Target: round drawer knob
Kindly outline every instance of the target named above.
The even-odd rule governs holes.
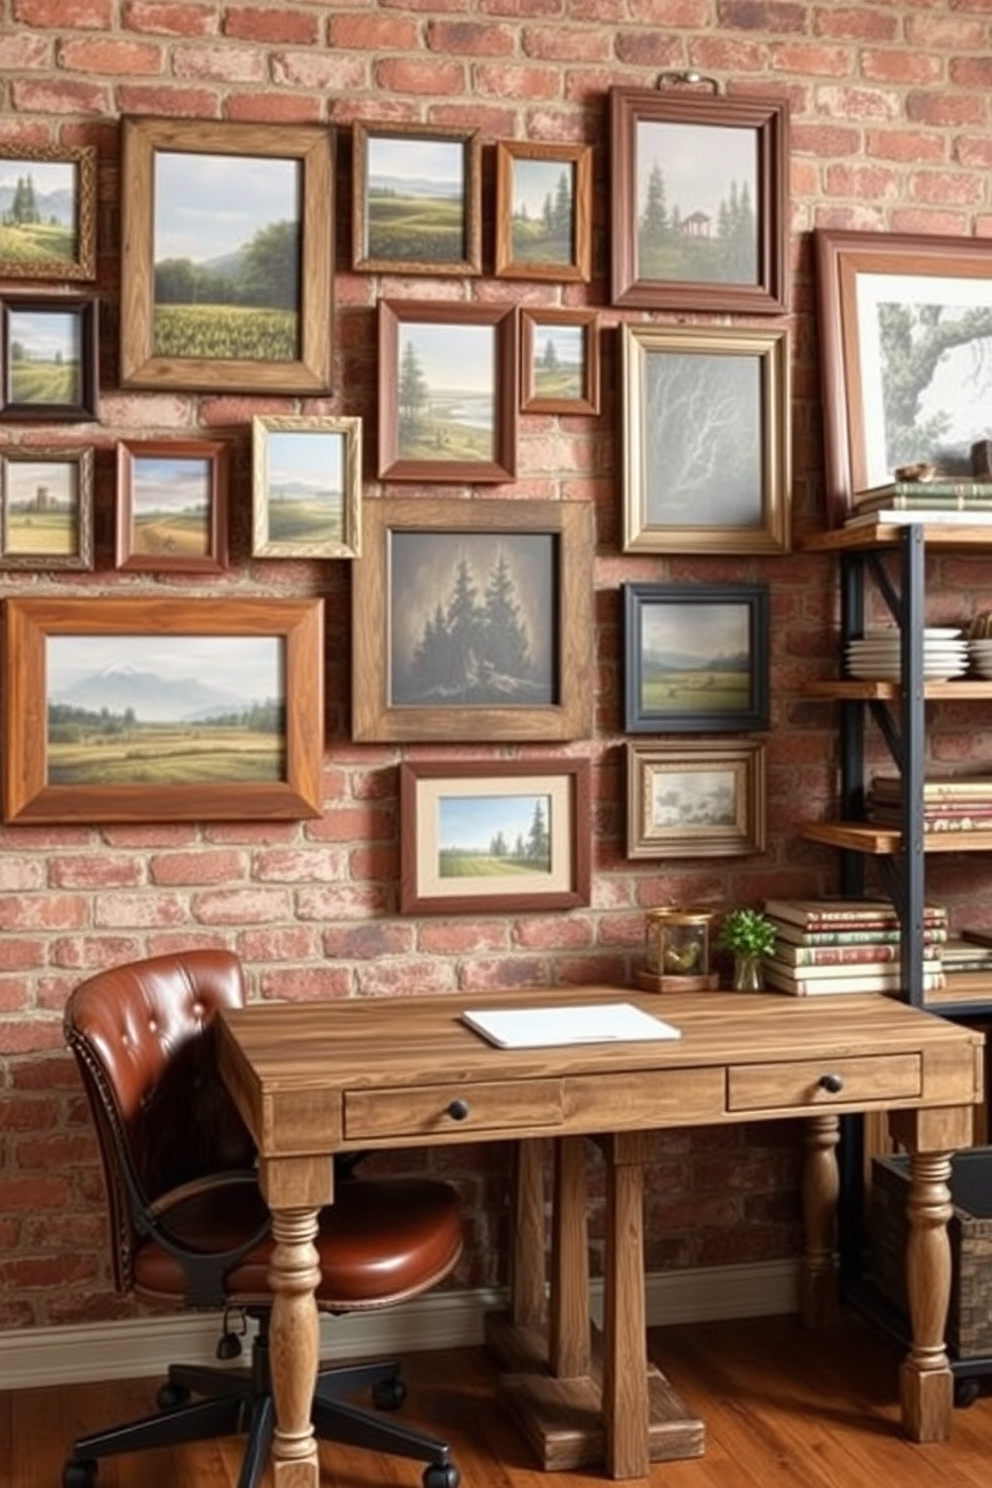
[[[470,1105],[463,1099],[459,1098],[451,1101],[447,1109],[449,1116],[456,1121],[463,1121],[470,1115]]]
[[[844,1087],[844,1081],[841,1075],[834,1073],[826,1073],[820,1077],[818,1084],[822,1088],[829,1093],[834,1094],[841,1092]]]

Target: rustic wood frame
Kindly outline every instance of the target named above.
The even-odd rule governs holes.
[[[135,572],[167,572],[220,573],[227,569],[230,447],[227,440],[206,438],[121,440],[117,444],[117,471],[115,560],[117,569]],[[204,523],[205,544],[202,554],[184,554],[165,547],[162,551],[150,552],[143,550],[136,531],[140,501],[136,476],[138,462],[145,457],[166,461],[200,459],[207,463],[207,507]]]
[[[597,311],[590,310],[523,309],[520,313],[521,337],[521,412],[526,413],[543,413],[573,415],[597,415],[600,409],[600,355]],[[537,389],[538,375],[537,364],[542,327],[555,328],[576,328],[582,332],[582,358],[578,396],[568,397],[543,394]]]
[[[497,277],[566,282],[589,282],[592,272],[592,152],[591,146],[499,140],[496,146],[496,223],[495,272]],[[571,170],[570,215],[570,252],[568,260],[548,262],[515,254],[513,239],[514,177],[517,166],[530,162],[558,164]]]
[[[352,268],[357,272],[371,272],[444,276],[473,276],[482,272],[481,242],[482,150],[480,132],[473,130],[414,124],[376,124],[356,122],[352,127]],[[462,154],[461,232],[462,252],[458,258],[435,258],[413,254],[392,256],[370,252],[370,196],[369,163],[370,144],[377,139],[407,142],[413,148],[444,143],[460,146]]]

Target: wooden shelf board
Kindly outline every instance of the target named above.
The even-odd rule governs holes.
[[[802,823],[799,830],[804,839],[841,849],[857,851],[868,854],[893,855],[901,850],[902,834],[899,830],[862,822]],[[935,853],[992,851],[992,830],[974,830],[970,831],[946,831],[924,834],[924,853]]]
[[[902,690],[898,682],[848,679],[825,679],[804,684],[803,692],[807,697],[841,701],[894,701],[900,698]],[[926,681],[924,687],[925,698],[933,700],[946,700],[965,699],[970,701],[992,698],[992,679],[965,678],[942,681]]]
[[[889,523],[852,528],[843,527],[807,535],[799,544],[800,550],[808,552],[834,552],[884,546],[896,546],[905,525]],[[986,526],[971,527],[961,523],[923,524],[924,542],[928,548],[945,548],[992,547],[992,527]]]

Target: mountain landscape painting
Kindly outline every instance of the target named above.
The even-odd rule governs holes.
[[[70,160],[44,160],[13,155],[0,157],[0,265],[9,272],[28,273],[52,264],[70,267],[77,261],[79,250],[77,223],[78,205],[77,166]]]
[[[370,134],[367,143],[366,220],[364,224],[365,256],[371,260],[389,260],[408,265],[458,265],[466,256],[465,205],[466,177],[464,140]]]
[[[286,780],[286,724],[283,641],[277,636],[181,636],[131,634],[123,635],[51,635],[47,642],[47,772],[49,784],[87,786],[143,785],[148,786],[272,783]]]
[[[747,709],[752,685],[750,618],[745,605],[715,603],[700,606],[647,605],[643,617],[641,664],[641,704],[644,712],[735,712]]]

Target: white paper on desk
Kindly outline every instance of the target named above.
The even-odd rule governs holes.
[[[463,1021],[495,1045],[508,1048],[521,1048],[584,1043],[667,1040],[680,1038],[680,1030],[631,1004],[612,1003],[507,1009],[466,1010],[461,1014]]]

